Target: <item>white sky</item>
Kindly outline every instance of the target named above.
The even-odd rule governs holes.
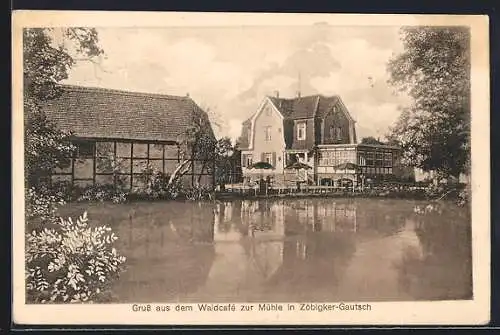
[[[255,111],[265,95],[274,95],[276,90],[280,92],[280,97],[294,97],[298,89],[299,72],[301,96],[320,93],[326,95],[339,94],[357,122],[358,139],[367,136],[382,137],[399,114],[398,106],[408,101],[402,97],[394,95],[394,91],[387,83],[386,63],[392,54],[402,51],[398,33],[399,27],[332,27],[318,25],[314,26],[262,27],[124,28],[106,28],[98,29],[100,44],[105,53],[98,66],[88,62],[79,62],[74,66],[66,83],[80,85],[176,95],[189,95],[204,109],[208,108],[221,127],[214,127],[217,135],[235,138],[239,136],[241,123]]]

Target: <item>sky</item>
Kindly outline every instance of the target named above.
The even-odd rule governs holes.
[[[302,96],[315,94],[339,95],[357,123],[358,138],[369,136],[382,138],[399,115],[399,107],[408,103],[408,98],[395,92],[387,83],[386,63],[393,55],[402,51],[398,27],[392,26],[353,27],[331,26],[319,24],[308,26],[268,26],[135,28],[98,28],[99,43],[105,53],[96,62],[80,61],[70,70],[69,78],[64,82],[69,84],[184,96],[188,94],[203,108],[207,110],[213,122],[216,135],[237,138],[241,130],[241,123],[254,113],[266,95],[275,95],[277,91],[282,98],[294,98],[299,90]]]

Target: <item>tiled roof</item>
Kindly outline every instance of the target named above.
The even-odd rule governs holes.
[[[324,115],[331,106],[338,101],[338,97],[334,96],[328,97],[320,95],[313,95],[311,96],[299,97],[291,99],[286,99],[274,97],[269,97],[275,106],[277,107],[286,119],[295,119],[314,118],[318,113],[318,117]]]
[[[330,110],[339,100],[339,96],[329,96],[331,97],[320,96],[319,103],[318,102],[317,116],[322,117],[324,117]]]
[[[58,98],[49,101],[42,107],[50,120],[54,121],[58,127],[64,130],[73,132],[75,136],[82,137],[145,140],[175,141],[183,134],[187,126],[191,123],[193,112],[202,113],[203,117],[207,117],[206,113],[201,110],[191,98],[158,94],[152,94],[122,91],[110,89],[85,87],[68,85],[61,85],[62,93]]]

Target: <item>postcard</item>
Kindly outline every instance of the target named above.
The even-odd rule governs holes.
[[[489,45],[487,15],[336,14],[28,11],[13,12],[13,40],[13,320],[20,325],[276,325],[470,325],[490,322]]]

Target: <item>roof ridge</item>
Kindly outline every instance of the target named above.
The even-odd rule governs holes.
[[[313,94],[304,96],[288,98],[284,97],[278,97],[271,95],[266,95],[266,97],[278,100],[291,101],[308,98],[327,98],[325,99],[332,98],[337,98],[341,96],[337,94],[327,95],[326,95],[319,93],[317,94]]]
[[[132,91],[117,89],[101,87],[90,86],[86,86],[67,84],[58,84],[58,86],[64,89],[75,91],[83,91],[100,92],[118,94],[116,95],[132,96],[155,97],[170,100],[190,100],[192,101],[191,97],[187,96],[181,96],[171,95],[159,93],[152,93]]]

